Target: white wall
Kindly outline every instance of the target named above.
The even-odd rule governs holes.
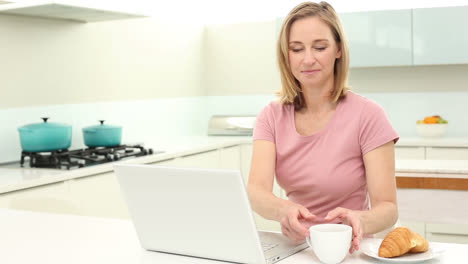
[[[70,123],[73,127],[73,148],[83,147],[81,131],[83,127],[95,124],[100,119],[106,119],[110,124],[124,125],[124,143],[154,141],[151,139],[192,135],[205,135],[209,116],[215,114],[257,114],[262,107],[275,98],[273,94],[280,86],[275,50],[277,25],[276,20],[225,25],[209,25],[204,29],[197,24],[178,23],[157,20],[152,18],[81,24],[0,15],[0,60],[0,75],[2,81],[0,103],[0,146],[0,162],[17,160],[21,151],[17,129],[21,125],[38,122],[42,116],[49,116],[51,121]],[[468,136],[467,104],[468,98],[467,79],[464,74],[468,69],[468,65],[446,65],[442,66],[367,68],[351,69],[350,83],[355,91],[375,100],[385,108],[401,137],[415,136],[414,122],[427,115],[440,114],[450,122],[449,136]]]
[[[468,137],[468,115],[466,115],[468,108],[468,91],[462,92],[446,92],[440,91],[438,92],[357,92],[360,94],[375,101],[384,108],[392,124],[401,137],[417,137],[416,132],[416,121],[422,119],[426,116],[438,114],[449,121],[449,126],[447,137]],[[267,104],[272,100],[276,100],[275,96],[268,94],[259,94],[255,95],[245,95],[211,96],[208,97],[208,104],[207,115],[236,114],[251,115],[255,115]]]
[[[276,21],[259,22],[222,25],[207,25],[205,30],[204,41],[204,68],[203,83],[206,90],[209,95],[234,95],[266,93],[273,91],[279,88],[280,81],[277,69],[275,48],[276,38]]]
[[[279,90],[280,84],[275,55],[277,25],[275,20],[263,22],[255,22],[226,25],[208,26],[206,30],[205,43],[205,52],[210,52],[209,56],[204,56],[206,72],[203,79],[208,93],[211,97],[211,102],[219,102],[208,109],[214,114],[253,114],[269,101],[274,99],[273,93]],[[350,69],[349,83],[354,91],[375,100],[384,107],[393,124],[402,137],[415,137],[415,121],[429,115],[438,114],[449,120],[450,128],[447,136],[458,137],[468,137],[468,118],[466,114],[468,110],[468,64],[462,65],[448,65],[393,67],[356,68]]]
[[[108,101],[203,95],[201,80],[202,61],[201,56],[203,28],[200,24],[179,23],[160,21],[155,18],[147,18],[91,23],[79,23],[0,15],[0,42],[2,46],[0,50],[0,74],[2,82],[2,95],[0,99],[0,108],[75,103]]]
[[[84,148],[82,130],[85,127],[98,124],[98,120],[106,120],[106,124],[123,126],[122,135],[122,144],[143,144],[147,147],[151,147],[155,150],[161,150],[161,147],[156,143],[173,137],[200,135],[205,135],[208,122],[207,103],[207,97],[193,96],[195,97],[171,98],[161,98],[141,100],[70,104],[0,109],[0,122],[1,126],[0,133],[0,163],[19,160],[21,154],[21,150],[18,127],[28,124],[42,122],[41,117],[50,117],[49,122],[65,123],[72,126],[72,144],[70,149]]]

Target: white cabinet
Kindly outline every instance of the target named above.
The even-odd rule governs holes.
[[[216,150],[212,150],[199,153],[196,153],[180,157],[181,158],[176,158],[176,159],[173,163],[174,166],[181,167],[204,168],[218,168],[219,164],[219,153],[217,149]]]
[[[241,169],[241,161],[240,146],[231,146],[228,147],[217,149],[194,153],[186,155],[172,159],[159,162],[151,163],[153,164],[180,167],[205,168],[212,169],[220,168],[223,169]]]
[[[242,170],[241,157],[241,151],[240,146],[233,146],[229,147],[223,148],[219,150],[219,165],[218,167],[222,169],[233,169]]]
[[[99,174],[81,178],[73,179],[69,181],[69,192],[72,199],[78,206],[79,210],[75,214],[104,217],[121,218],[129,218],[129,215],[126,204],[120,190],[120,187],[113,171],[107,173]]]
[[[241,158],[241,172],[245,183],[247,185],[250,172],[252,156],[253,147],[252,144],[244,144],[240,146]]]
[[[468,244],[468,225],[456,224],[440,224],[426,223],[426,237],[429,241],[436,242],[457,243],[461,243]]]
[[[464,224],[448,224],[434,223],[418,221],[405,221],[401,221],[401,225],[409,228],[413,231],[418,233],[424,237],[431,242],[457,243],[468,244],[468,225]]]
[[[177,162],[178,161],[174,158],[172,158],[170,159],[164,160],[152,163],[148,163],[151,164],[156,164],[160,166],[174,166]]]
[[[424,237],[426,237],[426,226],[424,222],[420,221],[409,221],[401,220],[400,222],[400,226],[408,227],[408,228]]]
[[[468,163],[468,148],[440,147],[426,147],[426,159],[447,160],[467,160]]]
[[[390,66],[412,65],[412,58],[411,10],[394,10],[346,13],[339,14],[349,43],[350,53],[350,67],[357,67]]]
[[[466,48],[468,45],[468,6],[461,6],[457,7],[413,9],[413,39],[414,65],[441,64],[459,64],[468,63],[468,51]]]
[[[79,209],[78,205],[70,198],[68,191],[68,183],[61,182],[16,191],[3,194],[0,195],[0,207],[23,210],[37,211],[59,213],[77,213]]]
[[[425,159],[425,147],[410,147],[412,146],[404,147],[396,146],[395,149],[395,159],[400,160],[416,159],[418,160]]]
[[[419,160],[423,160],[425,159],[430,160],[468,160],[468,147],[441,147],[419,146],[395,146],[395,158],[398,160],[412,160],[410,159]]]

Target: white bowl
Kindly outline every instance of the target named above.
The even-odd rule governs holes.
[[[432,138],[443,137],[447,132],[448,128],[448,124],[416,124],[416,127],[417,135],[421,137],[428,138]]]

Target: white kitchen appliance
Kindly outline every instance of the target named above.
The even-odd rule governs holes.
[[[202,169],[163,167],[151,165],[131,164],[120,164],[114,166],[115,172],[140,241],[143,248],[149,250],[232,262],[258,264],[273,263],[293,254],[307,247],[307,243],[294,243],[290,241],[280,233],[274,232],[257,232],[247,193],[239,170]]]
[[[233,136],[251,136],[253,132],[254,127],[256,118],[255,116],[241,115],[215,115],[210,118],[208,128],[208,135]]]

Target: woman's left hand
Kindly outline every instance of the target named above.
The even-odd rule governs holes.
[[[359,244],[362,238],[363,234],[363,229],[360,216],[361,211],[355,211],[340,207],[338,207],[333,210],[329,212],[325,218],[325,220],[330,221],[337,219],[341,220],[343,223],[351,226],[353,230],[352,237],[352,243],[349,252],[352,253],[355,251],[359,250]]]

